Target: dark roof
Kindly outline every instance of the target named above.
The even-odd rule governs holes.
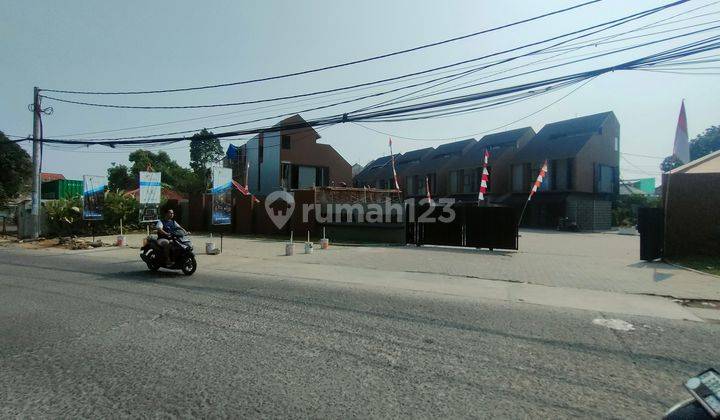
[[[535,134],[531,127],[525,127],[523,128],[515,129],[498,133],[489,134],[481,138],[479,141],[483,148],[501,145],[509,143],[516,143],[518,140],[520,138],[528,133]]]
[[[396,164],[401,164],[413,161],[421,160],[423,158],[434,150],[432,147],[427,147],[429,148],[419,149],[407,152],[403,154],[396,159]]]
[[[552,123],[545,125],[514,157],[514,161],[540,161],[544,159],[561,159],[574,157],[599,130],[609,117],[615,117],[611,111],[595,114]]]
[[[358,173],[355,177],[357,179],[375,179],[378,175],[381,170],[385,167],[390,167],[390,164],[389,164],[391,156],[387,155],[388,156],[383,156],[372,161],[365,166],[362,171]]]
[[[592,137],[595,133],[580,134],[555,138],[534,138],[523,148],[517,153],[514,159],[516,161],[540,161],[544,159],[561,159],[574,157],[585,145]]]
[[[554,137],[561,136],[567,136],[584,133],[597,132],[609,116],[614,116],[613,111],[606,112],[575,118],[547,124],[537,133],[536,138]]]
[[[443,144],[437,147],[434,152],[432,156],[434,157],[449,154],[457,154],[462,153],[463,150],[471,144],[477,141],[473,138],[469,139]]]

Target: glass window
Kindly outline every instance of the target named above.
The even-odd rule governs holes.
[[[449,174],[449,191],[452,195],[452,193],[457,193],[458,191],[458,171],[450,171]]]
[[[524,187],[524,180],[523,165],[512,165],[512,188],[513,192],[524,192],[525,188]]]
[[[290,149],[291,147],[291,137],[288,135],[282,135],[281,138],[282,148],[285,149]]]

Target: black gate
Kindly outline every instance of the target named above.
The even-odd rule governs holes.
[[[476,206],[466,206],[465,211],[466,228],[465,229],[465,245],[469,247],[497,249],[518,249],[518,236],[517,215],[515,209],[510,207],[480,207]]]
[[[450,207],[454,213],[452,220],[446,220],[450,214],[447,208],[442,205],[431,206],[427,205],[422,205],[414,207],[415,215],[409,214],[410,218],[407,223],[407,237],[408,243],[435,245],[460,246],[495,249],[518,249],[518,236],[517,215],[514,209],[510,207],[480,207],[473,203],[455,203]]]
[[[643,207],[638,209],[638,222],[637,227],[640,234],[640,256],[641,260],[650,261],[663,257],[664,231],[664,213],[662,208],[653,208]]]

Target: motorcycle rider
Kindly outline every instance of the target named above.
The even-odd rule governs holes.
[[[173,264],[170,253],[171,249],[171,235],[177,230],[183,228],[174,219],[174,212],[172,209],[168,209],[165,214],[164,219],[158,221],[156,226],[158,237],[158,243],[163,249],[166,263],[169,265]]]

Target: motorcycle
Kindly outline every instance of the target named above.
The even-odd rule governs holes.
[[[191,275],[196,271],[197,265],[191,242],[186,231],[179,229],[171,233],[170,242],[170,256],[173,261],[170,263],[166,260],[163,248],[158,242],[158,238],[153,235],[146,238],[140,251],[140,257],[151,271],[157,271],[161,268],[173,270],[181,270],[186,275]]]
[[[685,387],[692,397],[675,405],[666,412],[663,418],[669,420],[694,419],[713,419],[720,418],[720,373],[713,369],[709,369],[689,379],[685,383]]]

